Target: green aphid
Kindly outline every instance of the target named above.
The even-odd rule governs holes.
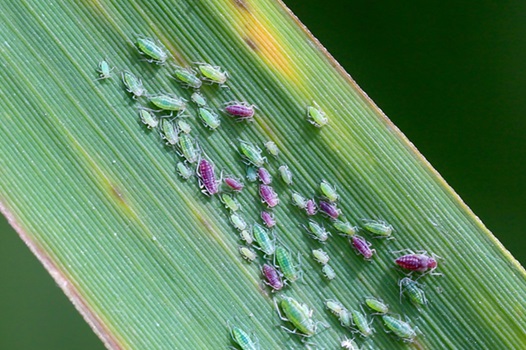
[[[318,223],[313,220],[309,220],[308,224],[305,228],[309,233],[311,237],[323,243],[324,242],[329,238],[330,233],[324,229],[323,225],[322,225]]]
[[[199,156],[199,149],[196,142],[194,142],[191,137],[187,134],[183,133],[179,135],[179,148],[182,155],[189,163],[194,163],[198,160]]]
[[[123,71],[122,74],[122,80],[125,86],[127,91],[132,94],[134,98],[140,97],[146,93],[146,91],[143,86],[142,81],[132,73],[128,71]]]
[[[285,315],[285,317],[282,316],[278,306],[276,305],[277,310],[281,319],[290,322],[294,326],[296,330],[300,332],[304,337],[309,337],[315,334],[317,327],[316,322],[312,318],[313,310],[309,309],[307,305],[299,302],[291,297],[283,296],[280,302],[281,309]]]
[[[266,161],[265,157],[261,155],[262,151],[258,147],[251,143],[241,140],[240,141],[239,149],[243,158],[249,163],[257,167],[263,166]]]
[[[336,277],[336,273],[332,267],[328,264],[324,264],[322,268],[322,272],[325,277],[330,280],[332,280]]]
[[[387,328],[404,341],[408,342],[412,342],[417,335],[416,330],[412,328],[409,323],[393,317],[388,315],[383,315],[382,318],[384,323]]]
[[[179,174],[182,178],[186,180],[190,178],[193,174],[193,171],[187,166],[182,162],[178,162],[176,166]]]
[[[152,39],[144,37],[140,37],[136,39],[136,44],[140,53],[148,57],[149,57],[148,62],[152,63],[153,62],[159,64],[163,64],[167,61],[168,56],[167,52],[163,45],[157,42]]]
[[[198,111],[200,117],[204,125],[209,128],[213,130],[217,129],[220,126],[221,120],[218,114],[207,108],[199,108]]]
[[[149,129],[155,128],[159,125],[159,121],[156,116],[155,116],[151,110],[143,108],[139,108],[139,114],[141,122],[146,125]]]
[[[191,95],[191,99],[198,107],[202,107],[206,106],[207,103],[205,97],[200,93],[196,91]]]
[[[240,205],[238,201],[234,198],[228,194],[222,194],[220,198],[221,198],[221,200],[227,209],[232,210],[230,211],[235,212],[239,210],[240,209]]]
[[[312,253],[314,260],[323,265],[327,264],[330,259],[328,253],[321,249],[314,249],[316,250],[312,250]]]
[[[277,246],[275,253],[275,258],[279,266],[281,271],[286,279],[291,282],[295,281],[300,277],[300,273],[298,272],[297,267],[293,262],[292,258],[289,252],[283,246]]]
[[[339,316],[339,314],[343,311],[347,311],[343,305],[338,301],[333,299],[329,299],[325,301],[325,306],[326,306],[328,310],[330,310],[334,315]]]
[[[264,227],[257,223],[254,223],[252,229],[252,233],[255,241],[256,241],[260,248],[259,248],[265,255],[269,256],[273,255],[276,249],[275,242],[275,238],[271,238],[270,234]]]
[[[239,251],[242,257],[248,261],[251,262],[253,262],[257,257],[256,253],[251,249],[247,247],[241,246],[240,248],[239,246]]]
[[[272,141],[267,141],[265,144],[266,150],[267,148],[268,153],[275,157],[277,157],[279,154],[279,150],[276,144]]]
[[[183,112],[186,108],[186,100],[180,97],[170,94],[166,94],[162,93],[156,95],[148,96],[150,102],[157,107],[163,110],[172,111],[176,111]]]
[[[356,328],[362,336],[367,337],[369,337],[374,331],[366,317],[365,314],[360,311],[356,310],[351,311],[353,323]]]
[[[230,220],[232,224],[238,231],[242,232],[246,230],[247,226],[247,225],[244,219],[238,214],[234,212],[234,213],[231,214],[230,219]]]
[[[371,221],[366,221],[363,225],[364,228],[368,231],[375,234],[379,237],[390,237],[393,231],[393,227],[390,225],[382,221],[378,221],[370,220]]]
[[[338,200],[339,196],[335,188],[325,180],[321,180],[323,181],[320,184],[320,190],[325,198],[327,198],[330,202],[334,202]]]
[[[295,191],[293,191],[292,194],[292,204],[300,208],[300,209],[304,209],[306,207],[307,201],[302,195]]]
[[[179,137],[179,133],[177,128],[172,121],[168,120],[167,118],[163,118],[162,120],[161,118],[161,126],[162,136],[164,140],[165,138],[167,146],[168,145],[174,145],[178,143]]]
[[[227,72],[222,70],[221,67],[213,66],[209,64],[203,63],[198,63],[198,68],[202,76],[203,80],[212,83],[216,83],[220,85],[224,84],[228,78]]]
[[[292,184],[292,177],[293,177],[292,173],[287,165],[281,165],[278,169],[279,172],[282,180],[285,184],[290,185]],[[306,201],[305,204],[306,206]]]
[[[254,167],[250,166],[247,168],[246,177],[249,182],[256,182],[258,178],[257,169]]]
[[[335,220],[333,223],[333,227],[338,231],[344,235],[347,236],[351,237],[355,235],[357,231],[356,227],[351,225],[348,221]]]
[[[190,87],[195,89],[199,89],[202,85],[202,81],[198,78],[196,73],[193,69],[180,67],[176,66],[174,71],[173,76],[175,79],[182,83],[184,87]]]
[[[240,232],[240,236],[241,240],[242,240],[247,243],[245,244],[251,245],[254,241],[254,239],[251,232],[250,231],[245,229]]]
[[[427,301],[424,290],[421,288],[419,283],[407,277],[404,278],[399,281],[400,291],[400,297],[404,292],[408,296],[412,303],[417,306],[423,306],[427,304]]]
[[[243,350],[257,350],[258,348],[257,343],[251,339],[251,338],[248,333],[237,327],[233,327],[231,330],[231,336],[235,343]]]
[[[340,323],[343,327],[350,328],[352,324],[352,314],[345,309],[342,311],[337,315],[340,322]]]
[[[97,80],[101,80],[111,78],[111,71],[115,68],[110,68],[110,67],[109,63],[105,60],[100,61],[98,66],[99,78],[95,79]]]
[[[188,134],[190,133],[192,129],[190,124],[185,121],[181,119],[180,118],[177,122],[178,127],[183,133]]]
[[[380,314],[385,314],[387,313],[389,309],[387,304],[385,304],[382,300],[372,297],[367,297],[365,300],[365,304],[374,311],[375,311]]]
[[[314,102],[315,106],[308,106],[307,109],[307,117],[309,122],[319,128],[323,127],[327,124],[329,120],[325,114],[318,105]]]

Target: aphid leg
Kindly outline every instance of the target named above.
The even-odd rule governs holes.
[[[275,297],[274,299],[274,303],[277,313],[278,311],[279,318],[283,321],[289,322],[289,321],[286,317],[282,316],[278,303],[277,299]]]

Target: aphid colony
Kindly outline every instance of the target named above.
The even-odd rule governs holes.
[[[287,189],[293,187],[293,174],[287,164],[281,164],[274,172],[260,146],[254,143],[240,139],[233,144],[247,168],[245,176],[224,175],[206,154],[196,136],[192,136],[192,127],[189,122],[188,109],[193,104],[197,117],[205,127],[212,131],[220,130],[221,124],[220,113],[211,107],[200,90],[205,85],[225,86],[229,77],[227,72],[220,67],[205,63],[195,63],[194,67],[172,66],[170,77],[184,88],[194,89],[190,97],[191,104],[185,99],[172,93],[162,92],[151,94],[146,90],[140,77],[127,70],[122,70],[121,77],[125,88],[132,98],[146,103],[138,108],[139,119],[148,130],[158,129],[161,138],[166,146],[176,148],[180,160],[176,163],[175,170],[184,181],[196,177],[204,194],[219,198],[228,212],[230,222],[244,244],[238,248],[240,257],[250,263],[264,259],[260,267],[262,282],[273,292],[279,292],[302,277],[299,254],[295,259],[291,252],[279,242],[275,229],[278,223],[273,209],[281,203],[279,195],[273,183],[275,175]],[[348,239],[351,247],[366,261],[372,261],[376,252],[371,243],[357,233],[363,231],[378,239],[393,239],[394,228],[385,221],[364,219],[361,227],[353,225],[346,219],[338,204],[341,198],[335,186],[325,180],[320,180],[318,196],[307,198],[297,191],[289,190],[290,204],[302,210],[308,218],[302,225],[304,231],[317,244],[323,245],[328,242],[331,235],[323,221],[329,222],[331,227],[340,235]],[[398,267],[409,272],[398,284],[400,299],[405,296],[415,307],[424,307],[427,302],[422,283],[417,280],[427,274],[436,275],[437,256],[423,251],[413,252],[408,250],[406,254],[400,256],[393,261]],[[321,322],[313,319],[313,311],[310,307],[289,296],[277,295],[274,299],[277,312],[282,320],[292,325],[293,329],[283,327],[286,331],[308,337],[315,335]],[[325,307],[335,315],[342,326],[366,338],[374,333],[370,320],[361,307],[348,310],[338,300],[325,300]],[[390,315],[388,306],[380,299],[370,297],[365,299],[365,305],[374,312],[373,316],[381,317],[386,330],[404,341],[413,341],[417,334],[415,328],[397,316]],[[245,189],[245,182],[257,184],[257,192],[263,208],[260,213],[261,224],[257,222],[248,224],[241,212],[241,206],[236,197]],[[134,44],[140,54],[150,63],[165,65],[171,55],[159,41],[145,37],[138,37]],[[232,101],[224,105],[222,112],[239,121],[251,121],[255,116],[257,107],[246,102]],[[312,249],[312,259],[321,265],[321,273],[328,283],[337,277],[337,271],[329,264],[330,256],[324,249]],[[240,328],[233,327],[230,334],[233,340],[241,349],[257,349],[258,345],[249,334]],[[328,115],[315,103],[307,108],[307,121],[320,129],[329,123]],[[113,69],[106,59],[98,64],[99,81],[109,79]],[[281,153],[275,141],[268,141],[263,144],[267,154],[277,159]],[[343,339],[341,346],[347,349],[357,349],[359,345],[352,339]],[[421,273],[420,277],[412,280],[411,273]]]

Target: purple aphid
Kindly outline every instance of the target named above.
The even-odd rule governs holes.
[[[276,221],[274,215],[266,211],[262,211],[261,214],[261,218],[266,226],[271,229],[274,225],[275,227]]]
[[[259,188],[259,192],[262,199],[262,202],[267,203],[268,207],[272,208],[279,204],[279,199],[277,194],[271,186],[266,185],[262,184]]]
[[[225,184],[231,189],[236,192],[240,192],[244,188],[244,184],[240,181],[237,179],[233,177],[226,177],[224,180]]]
[[[215,174],[214,165],[210,162],[205,159],[201,159],[199,162],[197,172],[200,178],[201,186],[205,188],[207,194],[212,195],[218,193],[219,189],[219,184],[216,178]]]
[[[363,237],[356,235],[355,235],[351,237],[352,246],[356,249],[356,250],[359,254],[363,255],[366,260],[370,259],[375,251],[375,250],[370,248],[371,244],[364,239]]]
[[[317,206],[314,200],[313,199],[309,199],[306,203],[305,210],[307,214],[307,215],[312,216],[316,214],[317,210]]]
[[[266,264],[264,264],[262,268],[262,272],[265,277],[266,281],[267,280],[266,284],[268,284],[275,291],[280,290],[282,289],[284,285],[280,272],[274,267],[270,265]]]
[[[244,102],[231,102],[225,107],[225,111],[230,115],[239,118],[239,120],[251,120],[255,114],[254,107],[253,105],[249,105],[248,103]]]
[[[261,167],[257,169],[258,177],[263,184],[268,185],[272,182],[272,177],[268,170],[266,168],[262,167]]]
[[[324,201],[320,201],[319,203],[320,209],[321,211],[332,219],[335,220],[339,217],[341,211],[337,208],[336,204],[332,204],[328,202]]]
[[[415,253],[408,254],[400,257],[395,260],[395,263],[401,267],[408,270],[420,272],[426,272],[429,268],[430,272],[437,268],[437,262],[434,256],[433,257],[429,256],[424,252],[419,254]]]

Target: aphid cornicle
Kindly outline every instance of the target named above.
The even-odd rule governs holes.
[[[416,330],[412,328],[409,323],[396,318],[389,315],[383,315],[382,318],[385,326],[392,332],[397,336],[404,341],[408,342],[412,342],[417,335]]]
[[[99,78],[95,79],[98,80],[102,80],[106,79],[111,78],[111,71],[115,68],[110,68],[110,66],[107,60],[103,60],[99,62],[98,66]]]
[[[259,167],[257,170],[259,179],[263,184],[268,185],[272,182],[272,177],[268,170],[267,169],[263,167]]]
[[[307,118],[310,123],[319,128],[323,127],[324,126],[328,123],[328,119],[325,114],[318,105],[314,102],[315,106],[308,106],[307,109]]]
[[[385,304],[382,300],[372,297],[367,297],[365,300],[365,304],[370,308],[380,314],[385,314],[387,313],[389,309],[387,304]]]
[[[228,176],[224,178],[224,180],[225,184],[232,190],[236,192],[241,192],[244,187],[244,185],[241,181],[236,178],[232,176]]]
[[[266,161],[265,157],[261,155],[261,149],[253,144],[246,141],[240,140],[239,150],[242,156],[246,162],[251,164],[257,167],[263,166]]]
[[[330,259],[328,253],[321,249],[314,249],[316,250],[312,250],[312,253],[314,260],[323,265],[327,264]]]
[[[325,180],[321,180],[323,181],[320,184],[320,190],[325,198],[327,198],[330,202],[334,202],[338,200],[339,196],[335,188]]]
[[[219,192],[219,182],[216,178],[215,173],[214,164],[204,158],[199,161],[197,173],[200,178],[202,187],[205,189],[205,193],[209,195],[213,195]]]
[[[437,267],[437,262],[434,255],[429,257],[426,252],[416,253],[410,253],[395,259],[395,263],[401,267],[407,270],[419,272],[423,273],[430,270],[430,272],[434,271]]]
[[[163,64],[167,61],[168,55],[166,49],[160,43],[155,41],[152,39],[144,37],[139,37],[136,41],[136,45],[140,53],[150,58],[147,60],[151,63],[153,62],[159,64]]]
[[[188,167],[182,162],[178,162],[176,166],[179,174],[182,178],[186,180],[190,178],[193,174],[192,170]]]
[[[307,215],[312,216],[316,214],[317,210],[317,206],[314,200],[312,199],[308,199],[305,205],[305,210],[307,214]]]
[[[200,93],[196,91],[191,95],[191,99],[198,107],[202,107],[206,106],[207,103],[205,97]]]
[[[405,277],[399,281],[400,293],[400,297],[404,293],[407,295],[412,303],[417,306],[423,306],[427,304],[427,301],[424,290],[421,288],[419,283],[407,277]]]
[[[240,209],[240,205],[238,201],[234,198],[228,194],[222,194],[220,198],[226,208],[233,212],[237,211]]]
[[[243,231],[245,231],[247,227],[247,225],[244,219],[238,214],[234,212],[234,213],[231,214],[230,219],[231,222],[235,228],[243,234]],[[242,236],[242,238],[246,241],[246,236]]]
[[[225,84],[229,74],[218,66],[214,66],[206,63],[197,63],[199,71],[201,74],[203,80],[210,83],[216,83],[220,85]]]
[[[292,173],[288,167],[287,165],[281,165],[278,169],[279,172],[282,180],[285,184],[290,185],[292,184]]]
[[[199,89],[202,85],[202,81],[197,77],[196,73],[193,69],[189,68],[185,68],[176,66],[174,70],[173,77],[177,80],[182,83],[184,87],[191,87],[195,89]]]
[[[330,233],[324,229],[323,225],[322,225],[318,223],[313,220],[310,220],[305,228],[309,233],[311,237],[317,240],[322,243],[324,243],[329,237]]]
[[[271,228],[275,226],[276,222],[275,218],[273,214],[266,211],[262,211],[261,214],[261,218],[263,221],[263,222],[267,228]]]
[[[336,277],[336,273],[332,267],[328,264],[324,264],[322,268],[322,272],[325,277],[330,280],[334,279]]]
[[[302,195],[295,191],[293,191],[292,194],[292,204],[296,206],[301,209],[303,209],[306,207],[307,201]]]
[[[255,105],[250,105],[245,102],[241,102],[233,101],[228,103],[225,107],[225,112],[231,116],[236,117],[241,121],[243,120],[247,120],[249,121],[253,119],[255,112]]]
[[[367,260],[371,259],[375,250],[370,248],[371,244],[364,239],[363,237],[356,235],[355,235],[351,237],[352,246],[356,249],[357,253],[362,255]]]
[[[186,108],[186,102],[183,98],[170,94],[161,93],[156,95],[148,96],[150,102],[157,107],[165,110],[173,112],[174,111],[178,111],[183,112]]]
[[[261,184],[259,188],[259,192],[263,203],[266,203],[269,208],[273,208],[279,204],[279,199],[277,194],[272,187],[267,185]]]
[[[288,331],[294,334],[297,329],[304,337],[309,337],[315,334],[317,327],[316,322],[312,318],[313,311],[306,305],[299,302],[291,297],[283,296],[279,304],[286,317],[281,316],[280,309],[275,300],[275,305],[279,315],[282,320],[289,322],[295,327],[295,331]]]
[[[383,238],[390,237],[393,231],[393,227],[390,225],[382,221],[368,220],[364,222],[363,227],[368,231],[375,234],[379,237]]]
[[[211,110],[207,108],[198,108],[198,113],[204,125],[212,130],[213,130],[217,129],[220,125],[221,124],[221,120],[217,114]]]
[[[179,134],[179,148],[181,153],[186,160],[190,163],[194,163],[198,160],[199,156],[199,149],[197,145],[188,134]]]
[[[284,276],[288,281],[293,282],[297,280],[300,276],[299,272],[298,272],[296,267],[293,262],[291,255],[283,246],[277,246],[275,253],[275,258],[280,269]]]
[[[279,154],[279,150],[276,144],[272,141],[267,141],[265,144],[265,146],[269,154],[274,155],[272,156],[277,157]]]
[[[132,94],[134,98],[142,96],[146,93],[146,91],[143,86],[142,81],[132,73],[128,71],[123,71],[122,74],[122,80],[125,86],[127,91]]]
[[[155,116],[151,110],[144,108],[139,108],[139,114],[141,122],[146,125],[149,129],[155,128],[159,125],[159,121],[156,116]]]
[[[173,123],[173,122],[166,118],[162,118],[164,119],[161,119],[161,125],[162,137],[166,140],[166,144],[168,145],[172,145],[172,146],[178,143],[179,137],[179,133],[177,128]]]
[[[367,337],[371,335],[374,331],[374,329],[370,326],[369,322],[364,314],[360,311],[353,309],[355,310],[351,310],[351,312],[353,323],[356,328],[362,336]]]
[[[264,264],[262,268],[262,272],[266,280],[266,284],[268,285],[275,291],[281,290],[283,288],[284,284],[280,273],[275,267],[268,264]]]
[[[250,262],[253,262],[257,257],[256,253],[251,249],[247,247],[241,246],[239,247],[239,251],[242,257],[245,259]]]
[[[333,227],[338,231],[345,236],[347,236],[351,237],[355,235],[357,230],[357,228],[353,226],[347,221],[335,220],[333,223]]]
[[[254,239],[250,231],[245,229],[243,230],[241,230],[240,235],[241,240],[242,240],[247,243],[245,244],[252,245]]]
[[[231,332],[231,336],[235,343],[243,350],[258,350],[258,347],[256,342],[251,339],[248,333],[237,327],[232,327]]]
[[[268,256],[274,255],[276,247],[275,242],[275,238],[272,238],[267,230],[259,224],[255,223],[252,228],[252,234],[261,251]]]
[[[324,201],[319,201],[319,205],[321,212],[328,216],[329,218],[334,220],[338,219],[339,215],[340,215],[340,211],[335,204]]]

